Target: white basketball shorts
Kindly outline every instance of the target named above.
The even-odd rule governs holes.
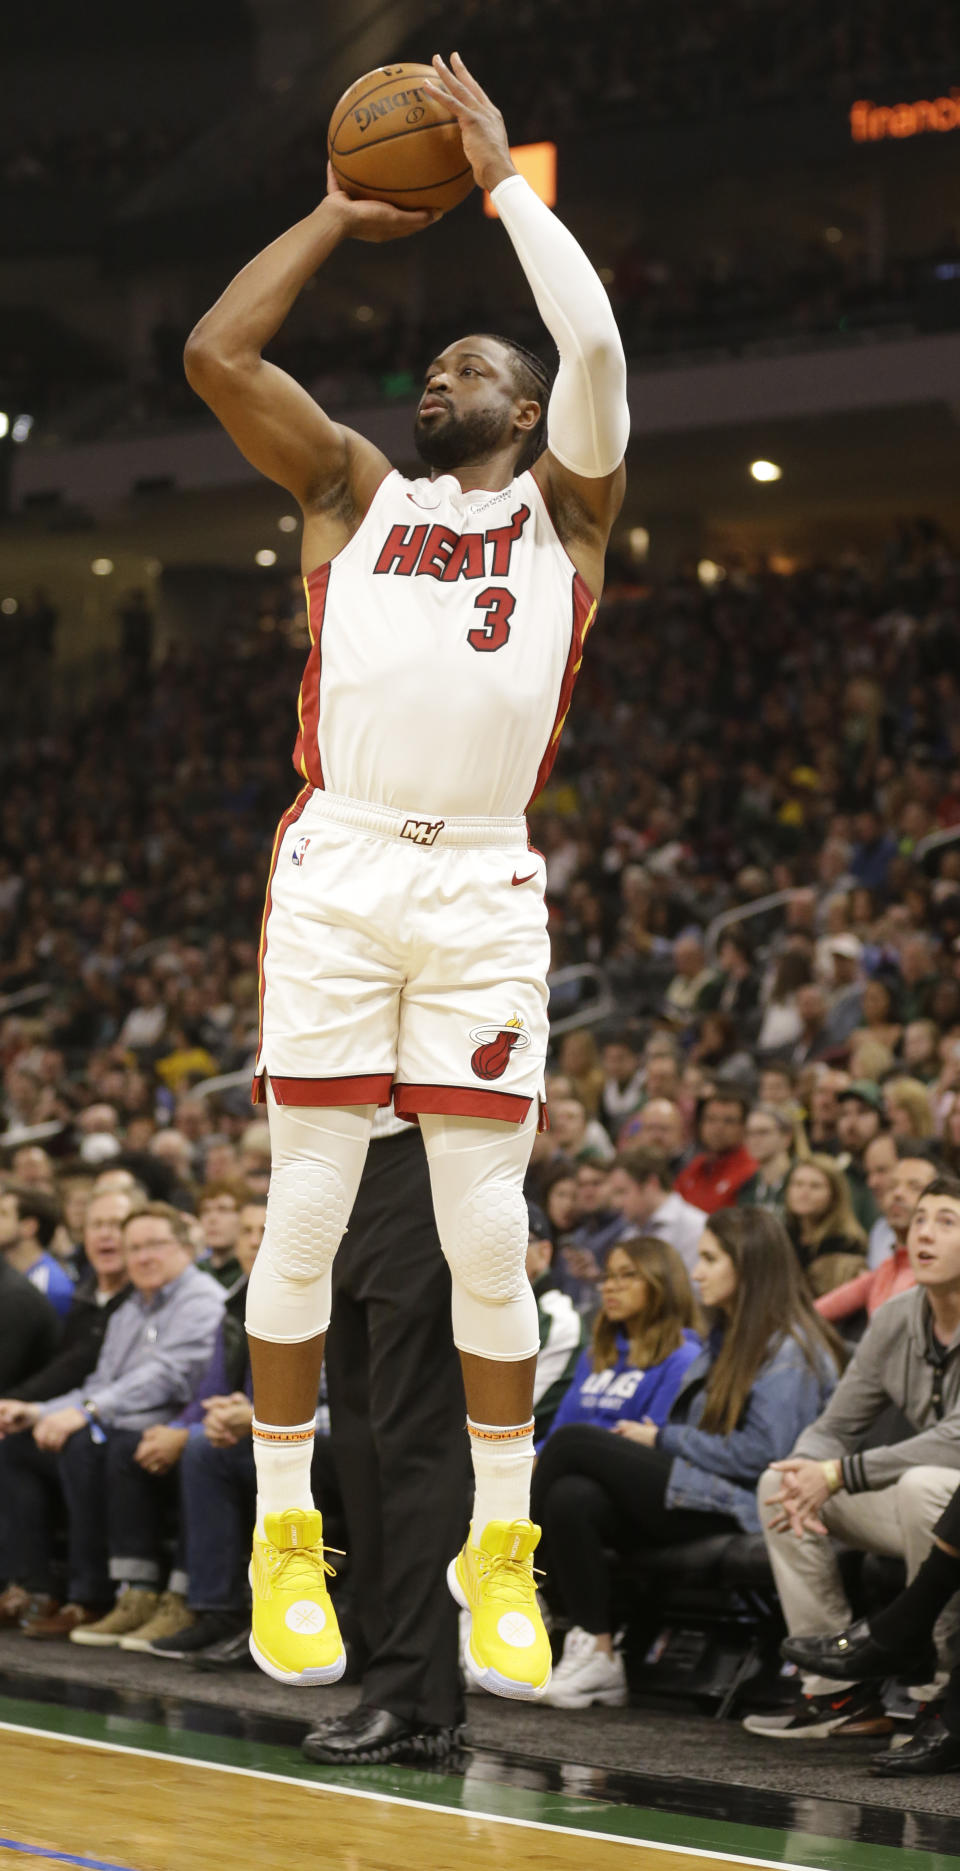
[[[548,1036],[546,975],[549,961],[543,856],[530,847],[523,820],[427,819],[306,788],[280,822],[273,850],[260,945],[261,1026],[253,1101],[263,1102],[267,1075],[278,1103],[293,1105],[385,1105],[393,1094],[398,1115],[412,1120],[424,1112],[523,1122],[534,1098],[542,1098]]]

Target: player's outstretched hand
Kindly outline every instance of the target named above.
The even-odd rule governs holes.
[[[449,67],[438,53],[432,60],[436,78],[424,80],[423,87],[431,96],[447,105],[456,117],[460,128],[464,151],[478,186],[488,191],[516,170],[510,156],[507,133],[502,115],[468,70],[459,54],[454,51]]]
[[[326,199],[341,219],[343,236],[370,242],[384,242],[417,233],[431,226],[442,217],[442,210],[404,210],[379,200],[355,200],[344,191],[329,161],[327,167],[328,192]]]

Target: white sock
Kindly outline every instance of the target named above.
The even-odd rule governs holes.
[[[530,1489],[534,1457],[534,1423],[512,1426],[478,1424],[467,1418],[476,1491],[471,1529],[471,1540],[477,1545],[486,1526],[491,1520],[511,1521],[529,1518]]]
[[[313,1510],[314,1504],[310,1480],[314,1443],[314,1420],[298,1425],[267,1425],[254,1418],[252,1429],[257,1481],[257,1530],[264,1538],[264,1515],[270,1513],[281,1513],[289,1509]]]

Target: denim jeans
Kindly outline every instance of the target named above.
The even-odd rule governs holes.
[[[68,1510],[69,1588],[71,1600],[94,1605],[112,1601],[117,1584],[123,1581],[156,1589],[165,1575],[164,1539],[170,1525],[171,1506],[175,1496],[175,1475],[153,1476],[132,1459],[141,1438],[141,1431],[108,1428],[105,1444],[95,1443],[86,1427],[72,1434],[58,1456],[58,1472]]]

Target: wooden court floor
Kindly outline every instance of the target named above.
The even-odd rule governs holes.
[[[79,1861],[116,1871],[238,1871],[247,1864],[261,1871],[290,1871],[291,1865],[319,1860],[334,1871],[488,1871],[519,1867],[535,1871],[582,1871],[586,1863],[600,1871],[698,1871],[718,1862],[634,1842],[590,1837],[497,1819],[378,1800],[236,1772],[42,1736],[0,1732],[0,1806],[6,1843],[0,1844],[0,1865],[39,1866]]]
[[[714,1871],[720,1863],[741,1871],[758,1862],[599,1836],[363,1796],[259,1775],[32,1733],[0,1730],[0,1867],[51,1871],[59,1863],[94,1871],[290,1871],[292,1866],[321,1864],[335,1871],[562,1871]]]
[[[214,1712],[172,1699],[163,1720],[156,1699],[96,1695],[47,1677],[41,1698],[23,1697],[9,1677],[0,1692],[0,1871],[302,1871],[574,1871],[762,1871],[960,1871],[960,1841],[951,1822],[919,1834],[898,1809],[892,1829],[807,1830],[793,1807],[750,1809],[748,1792],[698,1807],[695,1782],[668,1781],[674,1795],[658,1805],[659,1782],[614,1785],[606,1776],[598,1793],[593,1769],[552,1778],[528,1770],[537,1763],[482,1749],[455,1768],[321,1768],[302,1761],[295,1738],[250,1722],[227,1703]]]

